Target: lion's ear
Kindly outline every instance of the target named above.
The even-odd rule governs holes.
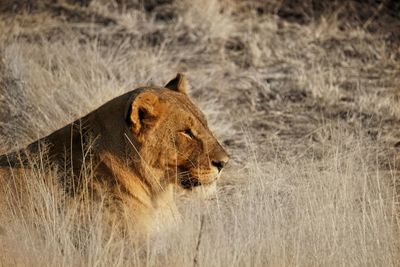
[[[155,124],[160,116],[162,107],[160,101],[158,97],[155,93],[151,92],[144,92],[137,95],[131,104],[130,110],[130,114],[128,116],[128,122],[134,134],[138,135]]]
[[[186,90],[188,86],[188,82],[186,77],[184,74],[178,73],[174,79],[168,82],[165,86],[165,88],[168,88],[175,91],[183,93],[186,93]]]

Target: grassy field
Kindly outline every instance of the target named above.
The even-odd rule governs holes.
[[[116,96],[145,84],[163,85],[178,72],[187,73],[191,86],[189,94],[207,115],[212,129],[232,156],[219,184],[218,192],[213,199],[203,200],[177,196],[182,218],[181,224],[142,243],[119,234],[117,222],[110,223],[105,203],[97,203],[95,215],[79,216],[77,205],[69,205],[57,186],[57,173],[40,164],[26,175],[27,191],[22,199],[9,191],[5,205],[9,212],[0,214],[0,266],[400,266],[400,233],[398,184],[400,165],[400,6],[394,1],[365,1],[334,1],[330,4],[312,5],[313,1],[157,0],[20,1],[5,0],[0,2],[0,153],[22,147],[80,117]]]

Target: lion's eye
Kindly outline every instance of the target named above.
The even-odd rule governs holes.
[[[181,132],[183,134],[188,137],[192,139],[193,138],[195,138],[193,132],[192,133],[191,129],[185,129],[185,130]]]

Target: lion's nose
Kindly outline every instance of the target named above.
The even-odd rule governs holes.
[[[219,172],[221,171],[226,164],[226,162],[218,161],[212,161],[212,165],[217,168]]]
[[[222,154],[218,159],[219,160],[212,160],[211,162],[213,166],[217,168],[219,172],[223,169],[229,160],[229,157],[225,152],[223,156]]]

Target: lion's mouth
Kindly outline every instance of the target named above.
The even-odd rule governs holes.
[[[180,183],[181,187],[185,189],[191,189],[193,188],[201,185],[200,181],[196,178],[192,177],[188,178],[186,178],[181,180]]]
[[[219,175],[208,171],[188,170],[181,170],[181,172],[179,172],[179,185],[184,189],[189,190],[202,186],[206,186],[216,181],[219,176]]]

